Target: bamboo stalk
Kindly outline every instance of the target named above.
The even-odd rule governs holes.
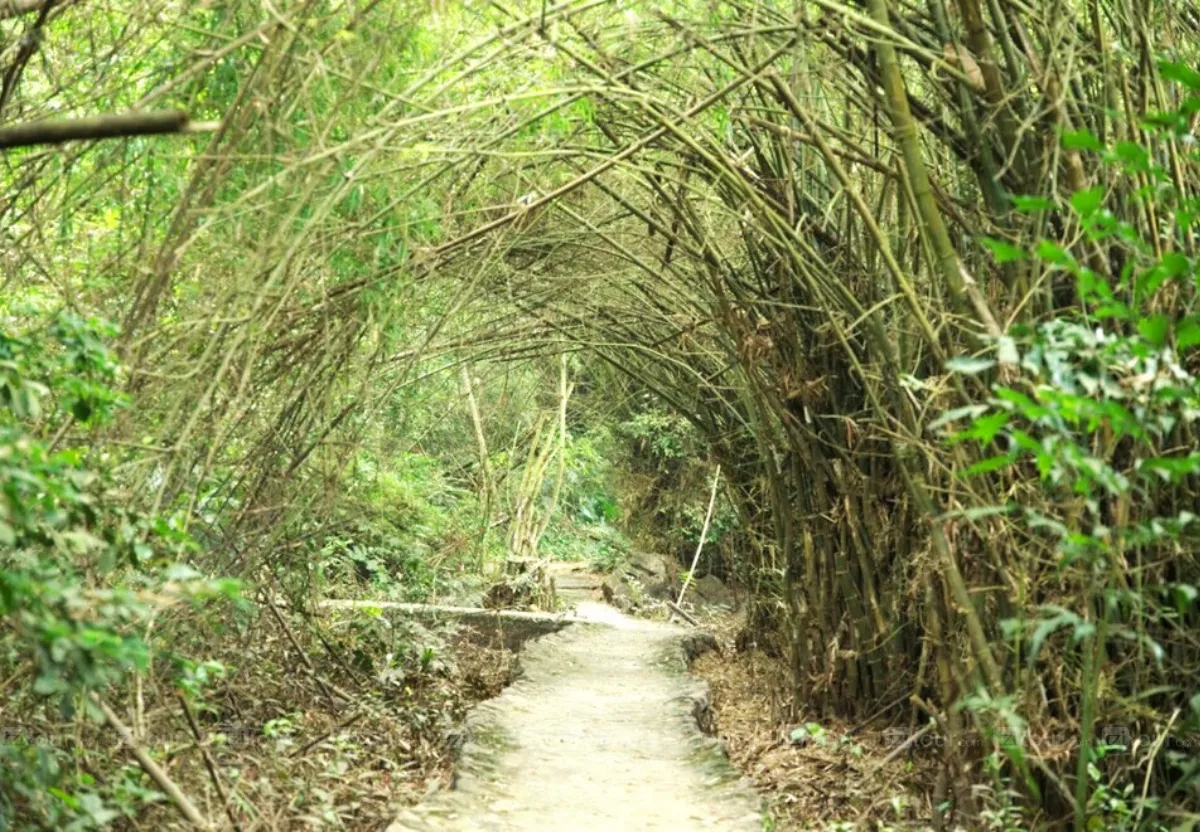
[[[482,573],[484,569],[488,538],[491,526],[492,490],[492,476],[488,448],[468,366],[465,362],[461,369],[462,382],[472,422],[479,455],[483,504],[480,532],[476,542],[478,559],[478,569]]]
[[[706,539],[712,516],[721,473],[721,467],[719,463],[715,471],[709,499],[699,540],[689,570],[686,575],[678,597],[675,602],[677,606],[681,605],[687,590],[693,578]]]
[[[213,828],[211,824],[159,765],[153,760],[137,742],[130,730],[100,696],[92,692],[91,697],[92,701],[101,711],[106,720],[134,755],[141,767],[152,780],[164,791],[183,817],[198,829],[209,830]]]
[[[74,119],[50,119],[30,122],[0,128],[0,150],[47,144],[59,144],[70,141],[207,131],[215,129],[216,125],[208,123],[191,123],[186,113],[179,110],[143,113],[135,112]]]
[[[874,44],[896,139],[902,150],[905,174],[910,184],[922,221],[922,228],[933,250],[942,279],[949,290],[956,307],[961,311],[966,309],[966,292],[957,255],[950,240],[943,220],[934,197],[919,140],[918,130],[910,110],[907,93],[895,48],[887,38],[878,38]],[[868,0],[868,7],[873,19],[882,26],[890,27],[890,18],[886,0]]]

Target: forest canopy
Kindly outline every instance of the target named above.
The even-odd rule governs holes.
[[[386,737],[389,760],[421,756],[462,703],[436,676],[425,636],[335,629],[317,610],[320,600],[354,594],[412,602],[476,597],[514,561],[583,556],[612,565],[636,538],[677,558],[695,548],[716,466],[721,490],[706,569],[747,590],[744,629],[788,667],[786,699],[797,719],[930,725],[945,739],[920,821],[941,828],[1191,829],[1200,815],[1200,569],[1197,558],[1200,157],[1200,12],[1187,0],[849,0],[466,2],[386,0],[16,1],[0,4],[0,757],[0,828],[155,828],[179,822],[265,828],[274,822],[362,826],[386,816],[388,799],[348,808],[335,793],[300,807],[276,787],[230,779],[235,757],[203,739],[253,700],[279,704],[245,716],[261,746],[289,755],[301,697],[377,717],[421,712]],[[156,735],[166,714],[196,747],[173,765]],[[219,795],[203,810],[183,791],[184,770]],[[308,774],[263,762],[277,785]]]

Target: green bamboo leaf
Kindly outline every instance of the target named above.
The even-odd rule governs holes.
[[[1047,610],[1057,612],[1051,617],[1042,619],[1034,631],[1030,639],[1028,661],[1030,667],[1034,665],[1047,638],[1055,632],[1066,627],[1078,628],[1082,621],[1077,614],[1059,607],[1046,607]]]
[[[1200,73],[1184,64],[1173,62],[1162,62],[1159,67],[1160,75],[1167,80],[1182,84],[1195,91],[1200,91]]]
[[[998,411],[987,415],[977,418],[969,429],[957,435],[961,438],[973,438],[984,444],[991,442],[1002,428],[1006,426],[1010,418],[1011,414],[1005,411]]]
[[[997,264],[1002,264],[1026,259],[1027,255],[1023,249],[1005,241],[989,237],[982,237],[980,243],[991,252]]]
[[[1006,467],[1014,461],[1014,457],[1008,453],[987,458],[972,465],[963,471],[961,475],[965,477],[996,471]]]
[[[1085,219],[1094,215],[1103,203],[1105,192],[1103,187],[1097,186],[1092,188],[1079,191],[1073,194],[1070,201],[1072,206],[1081,217]]]
[[[966,418],[974,419],[986,412],[989,409],[987,405],[977,404],[979,405],[970,405],[951,409],[946,411],[928,425],[929,430],[935,430],[951,422]]]
[[[1020,195],[1013,195],[1011,198],[1014,206],[1017,210],[1023,213],[1034,213],[1054,210],[1056,204],[1051,200],[1042,196]]]
[[[1063,132],[1062,143],[1064,148],[1070,150],[1083,150],[1102,151],[1104,148],[1098,138],[1092,133],[1084,128],[1080,130],[1069,131]]]

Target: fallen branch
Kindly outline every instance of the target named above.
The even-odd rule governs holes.
[[[130,730],[117,716],[107,703],[96,694],[92,692],[91,699],[102,712],[107,722],[118,734],[134,755],[141,767],[147,774],[165,793],[184,817],[197,828],[211,830],[213,827],[165,772],[137,743]]]
[[[205,742],[204,733],[197,722],[183,695],[177,690],[175,694],[188,723],[190,729],[195,739],[211,781],[235,832],[242,832],[242,828],[235,813],[232,805],[220,779],[217,766]]]
[[[911,734],[908,738],[889,753],[885,758],[866,773],[862,779],[864,783],[870,780],[890,763],[902,754],[936,726],[937,722],[931,721],[919,730]]]
[[[339,690],[333,685],[324,681],[318,673],[316,667],[278,610],[269,591],[263,593],[263,597],[269,610],[287,639],[292,646],[297,652],[301,661],[310,673],[313,679],[332,706],[336,709],[338,704],[334,696],[335,691],[348,701],[352,701],[352,697]]]
[[[700,626],[699,621],[681,608],[676,603],[666,599],[665,603],[670,610],[675,614],[679,616],[689,623],[694,626]]]
[[[336,733],[352,725],[365,715],[364,711],[360,710],[354,712],[347,718],[333,727],[332,729],[318,736],[306,744],[295,750],[289,755],[292,757],[300,757],[306,754],[310,750]]]
[[[187,114],[181,111],[163,111],[146,113],[134,112],[75,119],[46,119],[0,128],[0,149],[59,143],[76,140],[91,140],[134,136],[198,132],[214,129],[213,123],[191,123]]]

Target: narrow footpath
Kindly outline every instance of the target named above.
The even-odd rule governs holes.
[[[756,832],[762,828],[760,801],[732,769],[713,740],[699,732],[694,714],[705,688],[687,675],[681,646],[688,632],[678,628],[632,618],[588,598],[591,576],[556,569],[559,594],[575,607],[576,624],[528,644],[520,657],[524,675],[499,696],[480,706],[468,721],[470,737],[464,747],[455,789],[432,797],[398,817],[388,832],[447,830],[466,832],[610,832],[718,830]]]

